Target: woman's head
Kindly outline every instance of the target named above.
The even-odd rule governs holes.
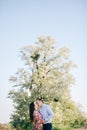
[[[32,102],[29,107],[30,116],[30,120],[33,121],[33,114],[34,110],[37,110],[38,109],[38,105],[36,103]]]

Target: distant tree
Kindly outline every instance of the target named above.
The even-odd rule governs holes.
[[[15,110],[11,117],[11,121],[14,127],[18,129],[28,130],[30,126],[29,119],[29,114],[28,107],[30,102],[36,100],[37,97],[43,98],[44,101],[51,104],[53,108],[55,113],[56,113],[54,117],[54,124],[58,123],[58,125],[62,124],[64,125],[66,124],[71,125],[79,116],[79,111],[75,104],[71,99],[70,91],[70,87],[75,83],[75,79],[71,73],[71,69],[76,66],[70,59],[70,51],[68,48],[64,47],[57,49],[54,39],[48,36],[46,37],[39,37],[35,44],[31,45],[32,46],[27,46],[21,49],[21,57],[25,64],[24,68],[19,69],[18,72],[11,76],[10,81],[12,81],[17,89],[14,89],[9,92],[9,96],[13,101]],[[75,114],[76,116],[73,115]]]

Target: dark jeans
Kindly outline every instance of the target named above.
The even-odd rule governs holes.
[[[46,124],[43,125],[43,130],[52,130],[52,123],[48,123]]]

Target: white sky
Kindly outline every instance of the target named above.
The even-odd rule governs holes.
[[[38,37],[42,35],[49,35],[56,39],[58,47],[68,46],[71,50],[71,57],[74,62],[78,65],[77,69],[73,70],[73,73],[76,79],[76,85],[72,87],[71,91],[73,100],[83,106],[82,110],[87,112],[87,82],[86,77],[87,71],[86,66],[87,68],[87,42],[87,35],[86,37],[87,31],[87,1],[85,0],[32,0],[0,0],[0,122],[4,123],[8,122],[13,109],[11,100],[7,98],[9,90],[11,90],[12,89],[11,84],[8,79],[9,79],[10,75],[15,73],[20,67],[22,63],[19,56],[20,52],[20,48],[29,44],[32,44],[37,38]]]

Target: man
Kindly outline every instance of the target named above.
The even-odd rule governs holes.
[[[52,130],[52,118],[54,115],[53,111],[52,110],[49,105],[45,104],[44,104],[42,99],[37,99],[36,102],[39,107],[40,105],[40,112],[44,121],[43,128],[43,130]]]

